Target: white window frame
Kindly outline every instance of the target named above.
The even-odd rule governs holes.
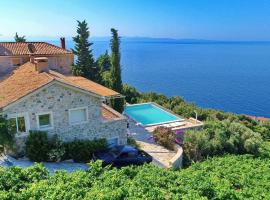
[[[88,108],[86,105],[85,107],[81,107],[73,108],[68,110],[68,115],[69,125],[76,125],[83,124],[88,122]],[[72,123],[70,120],[71,112],[77,110],[81,110],[84,109],[86,110],[86,121],[79,122],[75,123]]]
[[[50,130],[54,128],[53,112],[51,111],[47,112],[36,113],[36,118],[38,130]],[[42,115],[46,115],[49,114],[50,116],[50,122],[51,126],[40,126],[39,120],[39,116]]]
[[[30,129],[30,125],[28,113],[26,112],[24,113],[12,114],[8,115],[7,119],[9,120],[10,119],[14,119],[15,117],[16,121],[16,134],[19,135],[28,133]],[[18,118],[20,117],[24,117],[25,123],[25,127],[26,131],[24,132],[19,132],[18,127]]]

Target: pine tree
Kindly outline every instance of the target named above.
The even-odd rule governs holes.
[[[88,79],[95,81],[96,77],[95,72],[96,74],[96,68],[93,56],[91,47],[93,43],[91,43],[88,41],[90,33],[89,34],[88,26],[85,20],[81,22],[79,21],[78,20],[77,35],[78,36],[73,37],[74,42],[75,44],[75,48],[71,51],[77,56],[77,60],[75,64],[72,69],[72,71],[73,75],[78,76],[82,76]]]
[[[111,53],[112,51],[111,60],[111,88],[119,93],[122,93],[123,88],[121,74],[120,55],[120,38],[118,35],[118,31],[112,28],[111,31],[112,35],[111,44]],[[124,100],[123,98],[120,98],[112,100],[112,107],[116,110],[121,113],[123,111],[124,105]]]
[[[19,36],[17,33],[17,31],[14,37],[15,42],[26,42],[25,36]]]

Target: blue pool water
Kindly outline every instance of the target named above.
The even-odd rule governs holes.
[[[146,103],[148,104],[139,104],[126,106],[124,113],[130,117],[134,120],[140,123],[145,126],[150,125],[164,123],[173,121],[177,121],[182,120],[182,119],[158,107],[150,103]]]

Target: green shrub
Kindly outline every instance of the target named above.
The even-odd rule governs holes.
[[[62,160],[65,154],[65,148],[61,141],[60,140],[57,135],[54,135],[52,139],[50,140],[48,145],[49,145],[48,157],[48,161],[54,162],[58,162]]]
[[[159,144],[170,150],[175,150],[175,142],[176,136],[174,132],[169,128],[161,126],[156,128],[155,129],[153,133],[154,140]]]
[[[184,142],[183,146],[184,152],[184,164],[187,166],[191,164],[193,160],[194,161],[202,161],[204,158],[204,154],[210,153],[210,147],[208,143],[208,139],[209,139],[206,134],[203,133],[205,132],[200,132],[198,135],[198,131],[191,130],[187,132],[186,131],[184,138]]]
[[[30,133],[27,139],[26,144],[26,156],[33,161],[40,162],[52,162],[61,161],[65,153],[65,149],[62,143],[59,139],[57,135],[55,135],[50,139],[48,139],[47,132],[41,131],[30,131]]]
[[[133,137],[129,136],[127,138],[127,144],[135,147],[139,149],[140,149],[140,146]]]
[[[269,142],[270,138],[270,122],[268,121],[264,121],[266,122],[261,122],[259,123],[255,126],[253,128],[254,131],[260,133],[264,140],[268,140]]]
[[[17,132],[12,131],[12,128],[10,124],[9,125],[9,121],[4,118],[5,117],[0,116],[0,154],[4,152],[6,148],[7,149],[13,149],[14,140],[15,134]]]
[[[263,142],[262,138],[260,134],[251,130],[241,123],[232,122],[232,123],[227,120],[223,121],[210,121],[206,122],[204,128],[201,130],[191,130],[186,132],[184,138],[184,143],[183,147],[184,151],[184,156],[185,164],[188,165],[193,161],[201,161],[205,159],[209,156],[221,155],[229,153],[234,154],[241,154],[248,153],[256,155],[260,154],[259,150]]]
[[[134,104],[132,103],[137,103],[139,96],[140,98],[140,93],[136,90],[137,89],[129,85],[125,84],[123,86],[123,95],[125,95],[125,100],[129,103]]]
[[[107,143],[106,139],[97,139],[95,140],[76,140],[64,144],[66,151],[66,157],[69,157],[73,159],[75,163],[76,162],[89,162],[92,158],[92,154],[95,152],[103,151],[107,149]]]
[[[91,140],[77,140],[63,144],[55,134],[50,140],[49,140],[46,132],[38,131],[30,131],[30,134],[27,139],[26,144],[26,156],[33,161],[40,162],[57,162],[66,159],[72,158],[75,162],[88,162],[92,159],[92,155],[94,152],[103,151],[107,149],[107,143],[106,139],[100,139],[89,141]]]
[[[30,131],[30,133],[26,141],[26,156],[33,161],[39,162],[46,161],[48,160],[49,146],[49,141],[47,135],[47,133],[43,131]]]
[[[262,158],[266,158],[270,159],[270,142],[263,142],[260,147],[259,150],[259,156]]]

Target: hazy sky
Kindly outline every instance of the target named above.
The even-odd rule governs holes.
[[[66,37],[75,35],[76,27],[76,20],[81,20],[86,19],[89,25],[92,36],[106,36],[110,35],[110,28],[113,27],[119,30],[120,35],[125,36],[159,37],[178,38],[214,39],[221,40],[270,40],[270,0],[45,0],[41,1],[33,0],[0,0],[0,40],[8,37],[12,37],[17,32],[28,37],[33,36],[48,36],[53,37],[66,36]]]

